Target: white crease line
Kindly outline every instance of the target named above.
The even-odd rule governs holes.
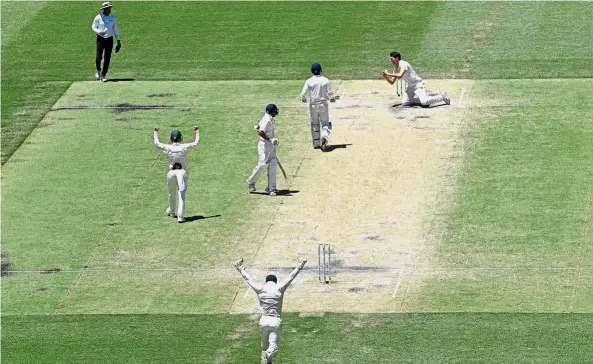
[[[396,285],[392,296],[394,298],[396,298],[397,294],[401,284],[401,281],[403,277],[403,273],[400,271]]]
[[[462,88],[461,94],[458,102],[457,105],[459,107],[462,101],[462,99],[465,93],[466,89],[464,88]]]

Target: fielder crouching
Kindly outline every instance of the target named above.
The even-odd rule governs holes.
[[[195,134],[195,140],[191,143],[181,143],[183,139],[180,130],[172,130],[170,138],[172,144],[164,144],[159,141],[158,132],[160,127],[156,126],[154,129],[154,143],[157,148],[168,155],[169,163],[169,170],[167,175],[168,195],[169,202],[166,211],[167,216],[177,217],[179,223],[185,222],[185,202],[188,179],[188,171],[187,154],[189,150],[198,146],[200,141],[199,134],[199,128],[196,126],[192,127]],[[178,198],[178,204],[175,202]]]
[[[300,96],[303,103],[307,103],[306,95],[308,91],[310,94],[310,99],[309,103],[312,143],[314,149],[320,149],[325,152],[331,136],[332,129],[332,125],[329,120],[328,101],[334,102],[336,98],[333,95],[330,81],[325,77],[321,75],[322,71],[322,66],[318,63],[314,63],[311,68],[312,76],[305,82]]]
[[[255,291],[258,296],[260,306],[262,313],[259,323],[261,338],[261,350],[262,348],[261,361],[262,364],[272,364],[272,358],[277,355],[279,341],[282,328],[282,321],[281,317],[283,298],[285,291],[298,274],[303,268],[307,261],[306,259],[300,258],[298,264],[285,280],[278,284],[277,277],[273,274],[267,275],[265,284],[261,285],[251,278],[243,266],[243,259],[242,259],[233,264],[241,274],[251,288]]]
[[[427,91],[425,82],[415,71],[409,63],[401,59],[401,54],[398,52],[390,52],[390,58],[391,62],[394,66],[394,71],[392,74],[386,70],[383,71],[382,76],[388,83],[392,85],[397,82],[397,79],[401,79],[406,82],[407,86],[403,93],[401,101],[403,106],[421,105],[424,107],[429,107],[443,103],[450,106],[450,98],[446,92],[431,92]]]

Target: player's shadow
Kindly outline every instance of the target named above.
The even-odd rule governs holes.
[[[135,78],[111,78],[113,79],[108,79],[107,82],[126,82],[135,81]]]
[[[186,222],[190,222],[192,221],[208,219],[213,218],[219,217],[223,216],[220,214],[215,215],[207,216],[197,215],[184,218],[186,219]]]
[[[426,108],[424,109],[432,108],[448,106],[451,106],[444,103],[441,103],[437,105],[433,105],[432,107],[429,105],[416,104],[412,104],[407,106],[402,106],[404,105],[400,102],[396,102],[396,103],[390,105],[391,108]]]
[[[301,192],[298,190],[278,190],[276,196],[293,196],[293,194]],[[269,196],[269,195],[268,193],[264,192],[250,192],[250,194],[254,194],[261,195]],[[274,197],[272,196],[270,196],[270,197]]]
[[[335,150],[336,149],[346,149],[347,147],[353,145],[350,143],[348,144],[331,144],[326,146],[326,148],[325,152],[331,152]]]

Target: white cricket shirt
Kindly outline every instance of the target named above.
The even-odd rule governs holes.
[[[296,267],[285,280],[277,284],[271,281],[267,282],[263,285],[256,283],[248,274],[244,268],[239,271],[247,281],[250,287],[255,291],[258,297],[263,316],[271,316],[281,318],[283,300],[284,294],[291,282],[295,279],[301,268]]]
[[[396,73],[401,70],[405,70],[405,72],[402,77],[403,80],[410,86],[414,86],[418,83],[423,81],[421,77],[419,76],[408,62],[401,60],[399,62],[399,66],[396,70]]]
[[[188,170],[187,155],[189,150],[198,146],[199,144],[199,133],[196,133],[195,141],[191,143],[180,143],[166,144],[160,143],[158,136],[158,132],[154,131],[154,143],[157,148],[163,152],[167,153],[169,161],[169,169],[172,169],[175,163],[180,163],[183,169],[187,172]]]
[[[328,101],[332,93],[330,81],[326,77],[319,75],[320,76],[314,75],[306,81],[303,88],[300,96],[303,98],[306,96],[307,90],[310,94],[310,105],[323,104],[327,104]]]
[[[262,118],[258,124],[259,126],[259,130],[262,130],[270,139],[274,138],[275,126],[274,128],[273,118],[270,114],[266,113]],[[267,142],[261,135],[259,140],[263,142]]]
[[[111,37],[115,35],[116,40],[120,40],[119,31],[117,23],[116,24],[117,19],[115,15],[110,14],[106,17],[103,13],[99,13],[95,18],[92,25],[92,30],[96,33],[103,31],[107,31],[105,35],[98,35],[106,39]]]

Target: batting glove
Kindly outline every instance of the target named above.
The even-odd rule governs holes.
[[[300,99],[302,100],[301,101],[304,103],[308,102],[306,101],[308,100],[304,97]]]
[[[271,141],[272,144],[276,146],[277,144],[278,146],[279,142],[276,138],[272,138]]]

